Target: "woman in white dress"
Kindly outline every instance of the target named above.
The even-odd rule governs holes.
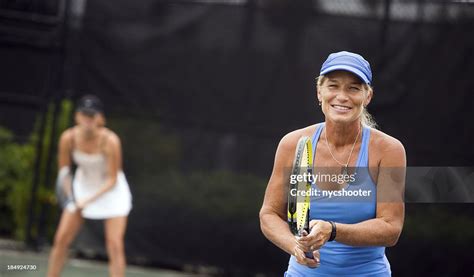
[[[124,246],[124,236],[127,222],[127,218],[132,206],[131,201],[131,195],[128,184],[122,169],[122,156],[120,138],[112,131],[104,127],[105,121],[101,100],[92,95],[87,95],[79,100],[75,115],[76,125],[64,131],[60,138],[58,156],[58,163],[60,174],[68,173],[73,162],[77,167],[74,175],[73,186],[73,193],[75,201],[70,203],[64,209],[55,235],[54,242],[50,255],[48,269],[48,277],[54,277],[59,276],[65,262],[69,246],[76,236],[82,224],[84,219],[104,219],[106,247],[109,259],[109,275],[115,277],[124,276],[126,264]]]

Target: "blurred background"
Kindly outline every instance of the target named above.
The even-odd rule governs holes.
[[[107,125],[122,138],[125,170],[134,199],[126,236],[127,262],[142,267],[168,269],[192,274],[230,276],[283,276],[289,256],[265,239],[260,232],[258,214],[272,166],[276,147],[281,137],[290,131],[325,120],[316,103],[315,81],[322,63],[331,52],[346,50],[359,53],[370,61],[374,75],[374,98],[369,107],[381,130],[399,139],[405,145],[409,166],[463,168],[462,181],[472,190],[474,159],[472,112],[474,101],[474,5],[472,1],[436,0],[178,0],[102,1],[72,0],[0,0],[0,238],[0,253],[6,257],[13,247],[25,255],[17,259],[24,264],[38,254],[44,264],[60,214],[54,193],[58,135],[73,124],[74,101],[87,92],[98,95],[104,101]],[[472,249],[474,245],[474,203],[419,201],[415,200],[406,205],[405,227],[398,244],[386,250],[394,276],[417,276],[424,274],[439,276],[471,276],[474,272]],[[85,224],[73,247],[73,257],[89,260],[106,260],[102,222],[89,221]],[[152,276],[166,276],[155,271]]]

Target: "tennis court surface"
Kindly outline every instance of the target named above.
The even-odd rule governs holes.
[[[39,253],[27,251],[13,250],[6,250],[0,249],[0,277],[19,276],[17,277],[42,276],[46,276],[48,253],[44,252]],[[62,276],[65,277],[101,277],[108,276],[107,263],[105,262],[94,261],[78,259],[70,259],[65,266]],[[128,277],[147,277],[152,276],[167,277],[204,276],[170,270],[152,269],[128,265],[126,275]],[[8,270],[8,265],[31,265],[36,266],[37,269],[33,271],[23,270],[25,271],[13,270]]]

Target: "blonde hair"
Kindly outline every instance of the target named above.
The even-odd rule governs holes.
[[[371,114],[367,110],[366,106],[364,106],[362,111],[361,118],[361,122],[362,124],[371,128],[377,129],[377,124],[375,120]],[[316,78],[317,87],[318,91],[319,91],[323,83],[327,78],[325,75],[320,75],[320,76]],[[372,92],[373,95],[373,88],[369,85],[365,83],[363,85],[364,88],[364,92]]]

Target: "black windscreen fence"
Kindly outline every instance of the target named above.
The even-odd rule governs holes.
[[[245,276],[258,274],[281,276],[286,268],[289,256],[267,240],[261,233],[258,216],[278,143],[286,133],[325,120],[316,99],[316,81],[321,65],[330,53],[343,50],[359,53],[370,61],[373,72],[374,97],[368,108],[382,131],[400,140],[405,146],[409,166],[441,167],[472,166],[474,162],[472,115],[474,78],[474,6],[453,1],[166,1],[147,0],[134,1],[117,0],[113,1],[88,1],[84,11],[81,29],[66,52],[66,62],[74,63],[63,74],[67,82],[61,85],[74,100],[86,93],[96,94],[104,101],[108,127],[115,131],[122,140],[124,169],[133,194],[133,204],[126,235],[126,253],[130,263],[169,267],[234,276]],[[443,202],[472,202],[468,204],[440,204],[433,191],[433,197],[421,202],[414,196],[407,205],[405,229],[398,245],[386,250],[394,275],[407,276],[439,272],[456,275],[470,268],[468,244],[474,241],[472,228],[464,238],[455,237],[449,242],[439,240],[467,220],[472,225],[473,200]],[[37,92],[42,79],[28,85],[21,81],[21,76],[38,76],[51,60],[41,60],[47,51],[25,47],[22,54],[37,67],[24,65],[31,73],[17,71],[1,90]],[[87,257],[105,258],[102,221],[89,221],[74,244],[80,254]],[[6,73],[10,67],[22,68],[10,55],[18,49],[4,45],[0,53],[10,61],[0,69]],[[462,169],[462,182],[472,197],[472,170]],[[1,123],[23,132],[22,128],[15,125],[2,106]],[[34,113],[23,119],[33,129]],[[457,267],[449,255],[457,252]],[[438,256],[453,263],[436,263]],[[440,170],[450,176],[459,176],[449,170]],[[415,268],[409,260],[421,258]],[[451,226],[434,230],[445,222]]]

